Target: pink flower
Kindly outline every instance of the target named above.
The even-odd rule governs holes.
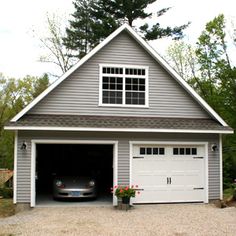
[[[138,188],[138,185],[135,185],[136,188]]]
[[[120,193],[124,192],[123,191],[123,189],[120,189]]]
[[[114,188],[117,188],[119,186],[115,185]]]
[[[134,185],[132,185],[131,188],[134,188]]]
[[[127,186],[126,185],[125,190],[128,190],[130,188]]]
[[[137,193],[140,194],[139,190]]]

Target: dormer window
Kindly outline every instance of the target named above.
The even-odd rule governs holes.
[[[99,105],[110,106],[121,106],[148,107],[148,67],[137,66],[117,65],[100,65],[100,92]]]

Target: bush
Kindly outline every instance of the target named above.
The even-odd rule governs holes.
[[[13,196],[13,189],[12,188],[8,188],[4,187],[5,188],[0,188],[0,196],[2,196],[4,198],[12,198]]]
[[[233,193],[233,197],[236,202],[236,188],[235,188]]]

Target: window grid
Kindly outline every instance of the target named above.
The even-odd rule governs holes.
[[[179,148],[173,148],[173,155],[197,155],[197,148],[192,147],[186,148],[182,148],[183,147]]]
[[[145,106],[147,102],[147,98],[146,94],[147,90],[146,86],[147,72],[147,68],[142,68],[122,67],[102,66],[102,104],[106,104],[129,105],[138,105]]]
[[[163,147],[140,147],[139,151],[140,153],[140,155],[165,155],[165,148]]]

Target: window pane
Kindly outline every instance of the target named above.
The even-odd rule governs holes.
[[[196,155],[197,153],[197,148],[192,148],[192,155]]]
[[[126,90],[131,90],[131,85],[126,85]]]
[[[120,84],[117,85],[117,90],[122,90],[123,86]]]
[[[103,103],[108,103],[108,98],[107,97],[103,97]]]
[[[145,75],[145,71],[146,70],[142,69],[142,75]]]
[[[134,91],[138,91],[138,85],[133,85],[133,89]]]
[[[132,104],[132,103],[130,98],[126,98],[126,104]]]
[[[179,151],[178,153],[178,148],[173,148],[173,155],[178,155]]]
[[[185,153],[184,152],[184,148],[180,148],[180,155],[184,155]]]
[[[103,77],[103,83],[108,83],[109,82],[109,78],[107,77]]]
[[[131,78],[126,78],[126,84],[131,84]]]
[[[139,85],[139,91],[145,91],[145,86],[143,86]]]
[[[141,105],[145,105],[145,100],[143,99],[139,99],[139,103],[137,104]]]
[[[110,88],[111,90],[115,90],[116,89],[115,84],[110,84]]]
[[[146,148],[147,155],[151,155],[152,153],[152,148]]]
[[[153,148],[153,155],[158,155],[158,148]]]
[[[116,103],[117,104],[122,104],[122,98],[117,98]]]
[[[165,153],[165,149],[163,148],[159,148],[159,153],[160,155],[164,155]]]
[[[140,149],[140,153],[141,155],[145,154],[145,148],[141,147]]]
[[[122,84],[122,78],[118,77],[117,79],[117,83]]]
[[[103,84],[103,89],[108,89],[109,85],[108,87],[108,84]]]
[[[186,155],[190,155],[190,148],[186,148]]]

